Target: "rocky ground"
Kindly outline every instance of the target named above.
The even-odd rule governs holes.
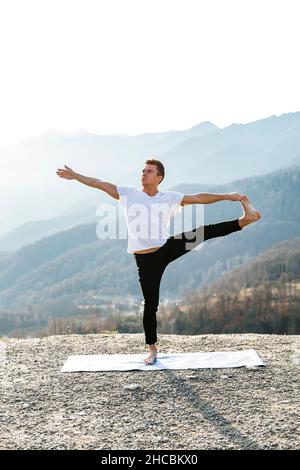
[[[266,367],[217,369],[108,372],[62,373],[60,369],[70,354],[81,354],[146,353],[143,334],[98,334],[94,335],[69,335],[22,339],[0,338],[1,409],[0,449],[210,449],[298,449],[300,445],[300,336],[278,335],[239,334],[186,336],[168,335],[159,335],[158,352],[224,351],[255,348],[266,364]]]

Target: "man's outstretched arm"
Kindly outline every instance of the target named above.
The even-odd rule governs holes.
[[[233,192],[229,193],[202,193],[190,194],[184,195],[183,200],[182,198],[181,204],[182,206],[190,204],[208,204],[213,203],[224,200],[239,201],[242,199],[243,195],[237,192]]]
[[[59,176],[66,179],[74,179],[84,184],[104,191],[112,197],[119,200],[119,194],[116,185],[108,182],[105,182],[99,179],[85,176],[75,172],[68,166],[64,165],[66,169],[58,169],[56,173]]]

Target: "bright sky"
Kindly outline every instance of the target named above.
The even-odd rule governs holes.
[[[25,0],[0,0],[0,146],[52,129],[70,132],[81,129],[100,134],[125,134],[134,135],[147,132],[187,129],[203,121],[211,121],[222,128],[234,122],[245,123],[270,116],[300,110],[299,22],[300,0]]]

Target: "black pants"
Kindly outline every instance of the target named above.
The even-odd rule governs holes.
[[[135,260],[138,268],[139,280],[144,298],[143,324],[146,344],[155,344],[157,341],[157,323],[156,314],[159,303],[159,291],[162,275],[168,264],[183,255],[187,253],[206,240],[227,235],[231,233],[242,229],[239,224],[237,219],[213,224],[202,225],[190,231],[183,232],[179,234],[169,237],[165,244],[157,250],[151,253],[139,254],[134,254]]]

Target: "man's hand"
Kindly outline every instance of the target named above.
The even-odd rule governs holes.
[[[232,192],[227,194],[225,199],[227,200],[236,201],[240,201],[246,196],[243,194],[241,194],[237,192]]]
[[[66,169],[59,169],[56,171],[57,175],[63,178],[71,180],[76,178],[75,177],[76,173],[69,167],[65,165],[64,165]]]

